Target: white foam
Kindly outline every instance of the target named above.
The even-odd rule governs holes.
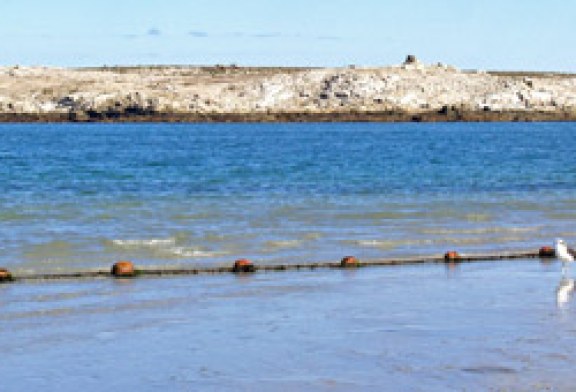
[[[433,244],[433,240],[424,239],[426,240],[359,240],[355,242],[360,246],[375,247],[385,249],[392,249],[400,246],[415,245],[428,245]]]
[[[123,240],[119,239],[110,240],[112,244],[119,247],[132,248],[138,248],[142,247],[147,248],[156,248],[169,246],[173,246],[177,243],[175,238],[153,238],[151,239],[127,239]]]
[[[173,256],[187,258],[204,258],[220,256],[228,254],[227,252],[217,251],[210,251],[202,250],[197,248],[189,247],[171,247],[165,251]]]
[[[113,246],[126,249],[137,250],[138,249],[151,252],[156,255],[160,255],[171,258],[206,258],[226,255],[227,252],[206,250],[198,247],[188,246],[177,246],[177,239],[172,237],[168,238],[131,239],[115,239],[108,242]]]

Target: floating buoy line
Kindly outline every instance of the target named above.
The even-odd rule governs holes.
[[[353,256],[346,256],[339,262],[322,262],[279,264],[268,265],[264,264],[256,264],[249,260],[243,259],[236,260],[233,265],[220,267],[178,268],[169,267],[161,268],[137,268],[131,261],[119,261],[113,264],[110,270],[28,274],[16,275],[4,268],[0,268],[0,283],[5,283],[26,281],[43,280],[79,279],[100,278],[128,278],[174,276],[212,274],[225,274],[229,273],[244,274],[263,272],[270,272],[325,269],[350,269],[367,267],[409,265],[431,263],[444,263],[450,265],[463,263],[531,258],[555,258],[555,250],[548,247],[542,247],[536,252],[532,251],[484,254],[464,255],[454,251],[447,251],[443,257],[434,256],[426,257],[402,258],[361,261]]]

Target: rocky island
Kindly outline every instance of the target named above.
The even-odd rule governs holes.
[[[60,121],[372,121],[576,121],[576,74],[468,71],[441,64],[425,65],[410,55],[402,65],[377,68],[350,66],[342,68],[307,68],[215,66],[154,66],[86,68],[0,67],[0,122]]]

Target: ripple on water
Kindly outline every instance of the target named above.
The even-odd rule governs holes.
[[[541,239],[563,236],[570,243],[575,236],[573,232],[575,174],[568,169],[573,166],[573,124],[257,124],[187,125],[152,124],[98,125],[78,128],[72,124],[33,126],[1,125],[4,170],[0,171],[0,238],[6,244],[0,257],[0,265],[26,264],[26,268],[69,265],[96,268],[120,256],[147,264],[177,261],[219,262],[218,257],[248,256],[270,262],[284,257],[295,262],[305,259],[328,260],[345,253],[379,257],[406,252],[425,254],[447,246],[457,246],[461,252],[508,245],[540,246]],[[552,148],[555,152],[554,160],[542,160]],[[446,156],[447,148],[467,153]]]
[[[185,259],[190,258],[208,258],[226,255],[230,252],[222,250],[210,250],[206,247],[198,246],[188,246],[183,244],[186,240],[184,234],[177,237],[140,239],[116,239],[104,241],[105,246],[112,250],[120,250],[128,253],[131,252],[144,257],[148,256],[153,257],[159,257],[168,259],[181,258]],[[219,237],[209,236],[215,239],[222,240]]]
[[[503,366],[487,365],[477,365],[475,366],[464,367],[460,369],[464,372],[473,373],[482,375],[501,374],[515,374],[519,372],[512,368]]]

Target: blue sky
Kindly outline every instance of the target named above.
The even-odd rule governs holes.
[[[0,0],[0,64],[76,66],[128,64],[204,64],[344,66],[350,64],[367,65],[388,65],[400,63],[407,53],[414,54],[427,63],[443,62],[459,68],[576,71],[576,27],[576,1],[566,0],[321,0],[105,0],[94,1],[72,0]]]

